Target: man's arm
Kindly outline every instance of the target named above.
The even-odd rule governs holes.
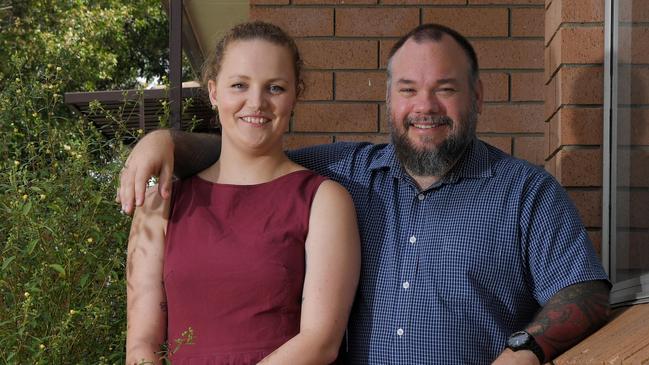
[[[144,200],[147,183],[152,176],[159,176],[159,193],[165,200],[170,194],[172,175],[172,171],[179,177],[186,177],[201,171],[216,162],[220,154],[220,136],[211,134],[203,134],[191,133],[174,130],[157,130],[146,135],[132,150],[120,175],[120,185],[116,201],[121,203],[122,211],[131,215],[135,206],[141,206]],[[174,166],[174,161],[180,162]]]
[[[566,287],[553,295],[532,322],[527,326],[526,331],[533,336],[535,340],[543,350],[546,362],[551,360],[580,342],[605,324],[610,314],[609,297],[610,288],[607,282],[600,280],[579,283]],[[516,352],[505,350],[493,364],[538,364],[538,360],[531,351],[524,350]]]
[[[599,281],[589,281],[572,285],[557,292],[546,304],[538,314],[532,323],[528,325],[526,331],[534,337],[543,350],[547,361],[551,360],[580,342],[605,324],[610,314],[609,297],[610,288],[608,282],[597,280]]]

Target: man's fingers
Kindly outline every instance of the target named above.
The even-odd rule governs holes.
[[[145,196],[146,190],[147,185],[150,178],[151,174],[143,173],[139,168],[137,172],[136,172],[134,181],[132,185],[135,190],[135,205],[140,206],[143,204]]]
[[[127,168],[125,168],[121,171],[120,176],[119,201],[121,202],[121,206],[122,212],[128,214],[132,214],[133,206],[134,193],[133,189],[133,185],[134,174]]]
[[[172,168],[167,165],[163,165],[159,178],[159,193],[163,199],[169,199],[170,193],[172,182],[173,173]],[[170,165],[173,166],[173,163]]]

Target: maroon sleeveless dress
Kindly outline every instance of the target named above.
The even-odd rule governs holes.
[[[305,242],[308,230],[309,214],[314,195],[324,178],[307,169],[290,173],[269,182],[255,185],[232,185],[211,183],[196,176],[174,183],[170,214],[167,230],[164,265],[164,286],[166,291],[168,310],[167,339],[171,353],[176,346],[175,340],[182,338],[182,332],[192,328],[194,344],[181,346],[168,356],[174,365],[188,365],[255,364],[294,336],[299,332],[302,293],[305,271]]]

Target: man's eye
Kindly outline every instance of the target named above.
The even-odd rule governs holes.
[[[406,94],[411,94],[415,92],[415,90],[411,88],[403,88],[398,90],[400,91],[398,92]]]
[[[452,88],[441,88],[437,90],[437,93],[443,95],[452,95],[456,93],[457,91],[456,89]]]
[[[284,88],[278,85],[271,85],[269,88],[270,92],[273,94],[278,94],[284,92],[285,90]]]

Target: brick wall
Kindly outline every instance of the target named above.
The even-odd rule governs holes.
[[[566,188],[576,205],[598,252],[601,252],[602,160],[603,91],[604,23],[604,0],[546,0],[545,19],[545,105],[544,118],[546,122],[546,169],[553,173],[560,183]]]
[[[380,142],[389,140],[389,129],[385,115],[385,70],[389,49],[399,37],[417,25],[428,22],[436,22],[450,26],[460,31],[472,41],[478,54],[486,95],[485,109],[479,120],[478,131],[481,138],[507,152],[541,165],[546,157],[543,97],[544,75],[543,71],[544,0],[251,0],[251,18],[269,21],[281,26],[296,38],[306,64],[306,92],[297,107],[285,143],[288,148],[338,141],[367,141]]]

